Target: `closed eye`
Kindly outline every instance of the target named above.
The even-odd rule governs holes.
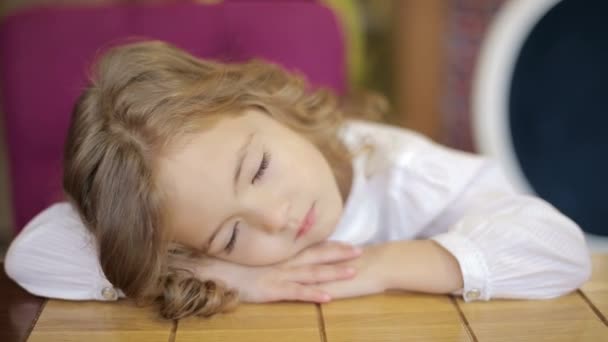
[[[239,222],[237,221],[234,226],[231,237],[229,241],[224,249],[228,254],[233,250],[237,237],[239,230],[238,226]]]
[[[260,165],[257,171],[252,180],[251,184],[255,184],[255,182],[261,179],[261,178],[264,174],[270,162],[270,154],[264,151],[263,156]]]

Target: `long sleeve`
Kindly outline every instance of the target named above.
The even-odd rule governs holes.
[[[10,245],[5,260],[5,269],[8,276],[30,293],[45,297],[74,300],[115,300],[122,295],[121,291],[115,290],[105,277],[99,264],[94,239],[69,203],[59,203],[51,206],[43,211],[30,221]]]
[[[427,228],[430,232],[447,226],[449,231],[430,237],[455,256],[461,268],[465,287],[455,294],[463,294],[465,301],[497,298],[543,299],[551,298],[565,294],[578,288],[589,278],[591,270],[590,256],[581,230],[575,223],[546,202],[538,198],[515,193],[499,169],[495,165],[487,164],[472,180],[465,189]]]
[[[363,245],[399,240],[420,239],[432,239],[449,251],[458,260],[465,286],[454,294],[462,294],[465,300],[487,300],[491,298],[523,298],[536,299],[556,297],[576,289],[589,278],[591,269],[589,252],[581,230],[575,223],[542,199],[516,192],[497,165],[483,157],[442,146],[415,132],[390,126],[353,121],[344,132],[345,142],[356,148],[362,142],[370,142],[375,148],[369,156],[361,154],[354,164],[354,179],[343,217],[331,239]]]

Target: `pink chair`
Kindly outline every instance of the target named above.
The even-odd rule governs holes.
[[[0,76],[2,111],[5,115],[14,224],[16,234],[37,213],[55,201],[62,200],[61,181],[61,165],[64,141],[73,104],[85,84],[85,72],[93,57],[103,48],[131,36],[165,40],[185,49],[198,56],[231,61],[243,61],[257,56],[279,63],[289,69],[296,69],[305,74],[313,85],[321,85],[333,88],[339,93],[344,92],[346,84],[346,69],[342,35],[332,11],[314,1],[232,0],[216,5],[201,5],[187,2],[183,3],[148,6],[128,5],[114,5],[106,7],[44,8],[21,12],[4,19],[0,27]]]

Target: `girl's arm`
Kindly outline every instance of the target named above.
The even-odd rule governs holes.
[[[359,259],[343,263],[356,269],[357,273],[353,279],[337,281],[319,285],[320,289],[329,294],[332,299],[352,297],[378,293],[391,289],[430,293],[450,293],[462,288],[463,281],[458,262],[447,250],[431,240],[405,240],[367,246]]]
[[[582,231],[578,225],[545,201],[536,197],[515,193],[498,167],[490,164],[484,168],[467,189],[431,224],[435,226],[447,226],[449,231],[430,237],[451,253],[459,262],[462,272],[464,286],[461,291],[466,301],[499,298],[541,299],[557,297],[577,289],[590,277],[591,269],[590,255]]]
[[[5,269],[8,276],[30,293],[45,297],[73,300],[116,300],[125,295],[119,290],[114,288],[104,275],[98,260],[94,237],[87,229],[74,209],[67,203],[58,203],[44,210],[34,218],[27,225],[11,244],[5,259]],[[350,278],[355,274],[347,266],[335,265],[336,262],[358,258],[359,252],[346,244],[336,243],[324,243],[312,247],[290,260],[272,267],[246,267],[206,257],[197,261],[182,261],[181,267],[189,268],[203,280],[214,279],[226,282],[230,286],[239,289],[241,300],[255,302],[285,300],[326,301],[324,294],[314,284]]]
[[[322,286],[333,298],[346,297],[380,292],[386,289],[398,289],[436,293],[462,294],[466,301],[496,298],[514,298],[537,299],[556,297],[574,290],[584,283],[590,276],[590,256],[581,230],[576,224],[543,200],[533,197],[514,193],[497,167],[487,164],[474,178],[464,191],[429,224],[420,231],[419,236],[422,240],[391,242],[367,247],[360,258],[349,263],[358,269],[357,276],[350,280],[336,282]],[[441,234],[432,234],[443,229]]]
[[[107,280],[103,274],[97,256],[94,239],[82,222],[70,204],[64,202],[55,204],[44,210],[28,223],[11,244],[5,258],[5,269],[8,276],[30,293],[45,297],[74,300],[114,300],[123,296],[121,291],[116,290]]]

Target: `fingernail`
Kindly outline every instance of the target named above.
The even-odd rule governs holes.
[[[354,274],[356,270],[352,267],[347,267],[349,268],[346,268],[345,272],[348,274]]]
[[[322,294],[321,301],[326,302],[330,301],[331,299],[331,298],[328,294],[324,294],[323,296]]]
[[[354,247],[353,249],[353,253],[357,255],[361,254],[363,251],[362,249],[358,247]]]

